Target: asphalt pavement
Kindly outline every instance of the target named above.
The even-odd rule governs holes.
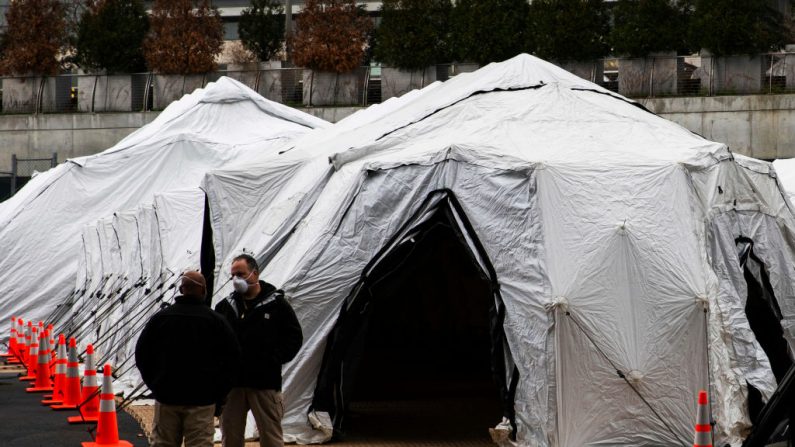
[[[82,442],[93,441],[95,425],[69,425],[66,417],[78,415],[77,411],[55,411],[41,404],[43,393],[27,393],[24,389],[30,386],[30,382],[22,382],[18,379],[19,373],[14,371],[0,370],[0,447],[80,447]],[[136,447],[148,447],[148,443],[137,421],[124,411],[117,411],[117,416],[120,438],[131,443]]]

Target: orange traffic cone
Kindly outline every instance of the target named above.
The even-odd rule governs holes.
[[[36,326],[32,326],[31,331],[31,341],[29,345],[26,366],[27,370],[27,374],[19,379],[22,381],[34,381],[36,378],[36,371],[38,363],[39,341],[38,330]]]
[[[16,358],[12,360],[11,363],[25,365],[25,354],[27,350],[27,345],[25,335],[25,326],[23,320],[20,318],[17,322]]]
[[[99,416],[99,389],[96,374],[94,349],[92,344],[88,344],[87,347],[86,361],[84,369],[84,375],[82,391],[82,400],[78,408],[80,415],[66,418],[70,424],[91,423],[97,423]]]
[[[54,384],[53,392],[51,396],[45,396],[45,400],[41,401],[43,405],[63,404],[65,380],[67,366],[65,338],[63,334],[59,334],[59,338],[56,353]]]
[[[698,401],[697,416],[695,427],[695,432],[694,447],[712,447],[711,427],[708,406],[707,392],[702,389],[699,393]]]
[[[0,357],[5,358],[12,358],[16,355],[14,353],[16,345],[16,330],[15,326],[16,322],[16,317],[12,316],[11,319],[10,332],[10,336],[7,348],[7,352],[3,354],[0,354]]]
[[[74,337],[69,338],[69,345],[66,376],[64,383],[64,396],[63,403],[54,405],[50,408],[57,410],[71,410],[76,409],[81,400],[81,390],[79,372],[76,343]]]
[[[54,328],[52,324],[47,326],[47,332],[49,336],[48,340],[49,344],[50,357],[48,360],[50,368],[51,376],[54,372],[54,362],[56,357]]]
[[[102,388],[100,397],[99,418],[95,442],[83,442],[81,447],[132,447],[131,443],[119,439],[116,413],[114,397],[112,386],[111,366],[108,364],[104,365]]]
[[[38,361],[34,386],[26,389],[26,391],[30,393],[37,392],[48,392],[53,390],[50,374],[49,362],[50,358],[49,334],[45,331],[39,336],[39,343],[41,347],[38,354]]]
[[[24,326],[21,319],[19,319],[12,322],[12,325],[14,337],[10,340],[9,344],[10,352],[14,355],[7,359],[7,364],[13,364],[17,365],[22,363],[20,350],[21,350],[24,340]]]
[[[23,358],[22,360],[24,364],[27,364],[30,348],[32,341],[32,334],[33,326],[31,321],[28,321],[26,328],[25,335],[24,340],[25,338],[25,348],[23,352]]]

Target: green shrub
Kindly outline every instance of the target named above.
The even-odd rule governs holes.
[[[145,71],[146,67],[143,51],[143,41],[149,29],[149,24],[143,3],[139,0],[100,0],[88,6],[84,12],[78,27],[75,58],[78,65],[87,70],[105,70],[109,73],[129,73]]]
[[[384,0],[381,9],[381,25],[376,29],[374,55],[375,59],[389,66],[410,70],[420,69],[438,63],[449,61],[449,23],[452,6],[450,0]]]
[[[281,3],[276,0],[252,0],[251,6],[241,13],[239,24],[239,32],[240,38],[245,48],[255,54],[260,61],[267,61],[273,58],[282,48],[284,41],[285,28],[284,9]]]
[[[451,29],[453,52],[453,56],[456,60],[478,62],[481,66],[491,62],[503,61],[524,52],[529,52],[531,47],[528,37],[528,14],[529,6],[527,0],[459,0],[453,9],[451,21]]]
[[[609,31],[609,16],[602,0],[533,0],[530,9],[530,25],[536,54],[541,58],[559,61],[569,60],[582,61],[597,59],[603,57],[609,53],[607,38]]]
[[[691,25],[691,35],[698,46],[708,50],[715,55],[727,55],[757,53],[778,50],[792,38],[791,33],[781,13],[771,7],[768,0],[695,0],[695,10]]]
[[[687,38],[688,28],[686,11],[679,2],[668,0],[619,0],[613,10],[614,24],[610,34],[610,42],[613,48],[614,55],[637,57],[642,57],[654,52],[671,51],[688,52]]]

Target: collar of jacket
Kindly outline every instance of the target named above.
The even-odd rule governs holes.
[[[275,293],[277,290],[275,286],[262,280],[258,281],[261,289],[259,294],[249,301],[249,311],[267,304],[275,300]],[[244,299],[243,295],[236,292],[233,292],[228,299],[237,317],[241,316],[241,310],[245,308],[243,303]]]
[[[182,295],[175,297],[175,304],[196,305],[203,305],[205,304],[203,299],[199,297],[193,296],[187,296]]]

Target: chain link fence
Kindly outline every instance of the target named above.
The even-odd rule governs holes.
[[[724,95],[774,94],[795,92],[795,53],[770,53],[766,54],[720,57],[710,56],[657,56],[641,58],[611,58],[590,62],[562,62],[560,66],[605,88],[628,97],[713,96]]]
[[[82,112],[127,112],[161,110],[175,100],[224,76],[236,79],[268,99],[295,107],[326,106],[367,106],[460,74],[478,69],[477,64],[437,64],[424,70],[408,72],[388,67],[364,67],[345,74],[322,73],[300,68],[262,68],[258,65],[194,75],[163,75],[151,73],[120,75],[63,75],[48,77],[0,77],[1,112],[7,114]],[[642,58],[610,58],[587,62],[560,62],[560,66],[583,78],[628,97],[707,96],[737,94],[769,94],[795,92],[795,53],[771,53],[751,56],[716,57],[706,56],[658,56]]]
[[[16,154],[12,154],[11,159],[11,172],[6,172],[0,171],[0,202],[12,196],[28,182],[36,173],[45,171],[54,167],[58,164],[58,160],[57,153],[53,153],[51,157],[47,158],[18,158]]]

